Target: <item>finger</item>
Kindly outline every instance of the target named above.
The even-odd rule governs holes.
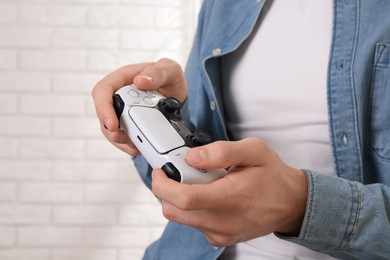
[[[200,231],[205,234],[211,234],[216,232],[215,229],[217,229],[221,223],[219,216],[214,214],[210,211],[206,210],[197,210],[187,211],[179,209],[163,200],[162,202],[162,212],[165,218],[171,221],[196,228]]]
[[[145,67],[149,66],[154,63],[144,63],[138,64],[124,66],[113,72],[109,74],[96,84],[92,92],[92,96],[95,104],[95,108],[99,119],[102,125],[103,125],[110,131],[114,131],[118,129],[118,121],[113,107],[113,103],[112,98],[115,92],[120,88],[124,86],[128,85],[132,83],[135,76],[142,72]]]
[[[169,203],[163,200],[162,203],[162,209],[164,217],[171,221],[172,221],[189,226],[193,227],[204,232],[215,232],[224,221],[223,219],[224,217],[219,215],[219,214],[212,210],[205,209],[195,210],[184,210],[180,209]],[[223,232],[217,231],[221,233]]]
[[[135,84],[142,89],[153,90],[157,90],[165,96],[170,97],[174,97],[182,102],[186,99],[187,93],[187,86],[183,71],[180,65],[176,62],[166,58],[164,58],[149,66],[148,66],[138,75],[134,79]]]
[[[140,153],[136,146],[135,146],[125,132],[119,130],[112,132],[109,131],[104,128],[100,129],[108,141],[121,150],[126,153],[133,156],[137,155]]]
[[[228,168],[234,166],[258,166],[263,162],[268,160],[274,152],[258,138],[247,138],[242,140],[233,142],[229,141],[219,141],[203,146],[190,149],[186,156],[186,161],[191,165],[197,168],[209,169],[216,168]]]
[[[203,210],[183,211],[164,201],[162,203],[162,208],[164,217],[171,221],[196,228],[198,230],[203,233],[211,244],[219,246],[223,246],[232,244],[238,239],[235,237],[237,228],[235,227],[230,227],[236,223],[231,221],[231,216],[225,213],[221,213],[212,209],[210,210]]]
[[[202,209],[214,208],[219,206],[219,202],[225,198],[226,191],[223,193],[223,185],[218,182],[223,180],[222,179],[209,184],[195,184],[191,185],[177,182],[171,179],[169,179],[161,169],[155,169],[152,174],[152,192],[158,197],[179,209],[187,211]]]

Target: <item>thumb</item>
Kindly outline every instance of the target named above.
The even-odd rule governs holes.
[[[254,138],[247,138],[239,141],[219,141],[203,146],[190,149],[186,155],[186,159],[189,164],[197,168],[211,169],[214,168],[228,168],[232,166],[250,166],[259,165],[269,154],[270,148],[263,143],[260,139]]]

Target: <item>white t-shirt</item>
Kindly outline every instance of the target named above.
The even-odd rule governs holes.
[[[223,90],[227,128],[232,138],[237,140],[252,136],[261,138],[278,153],[284,162],[296,168],[309,169],[327,174],[335,174],[334,165],[330,143],[327,101],[327,70],[331,43],[332,21],[332,0],[273,0],[266,3],[255,30],[249,39],[237,51],[222,58],[222,72]],[[328,256],[312,251],[303,247],[277,238],[272,234],[228,248],[221,259],[333,259]]]

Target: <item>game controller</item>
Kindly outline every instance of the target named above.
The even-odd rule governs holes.
[[[181,111],[182,104],[177,100],[173,98],[167,98],[156,91],[142,91],[135,84],[123,87],[116,92],[113,98],[114,108],[119,121],[120,129],[126,132],[134,144],[152,167],[153,168],[160,168],[165,172],[168,177],[181,183],[194,184],[201,184],[210,183],[226,175],[226,169],[198,169],[191,166],[186,162],[185,157],[187,152],[190,148],[207,144],[211,142],[209,135],[200,129],[192,132],[187,128],[182,120]]]

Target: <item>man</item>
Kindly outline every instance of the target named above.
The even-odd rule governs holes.
[[[374,259],[386,259],[390,254],[390,204],[390,106],[388,100],[390,96],[390,2],[375,0],[350,0],[320,1],[300,0],[250,1],[206,0],[201,11],[197,34],[184,76],[179,66],[171,60],[163,59],[155,63],[136,64],[123,67],[107,76],[95,86],[93,94],[103,133],[116,146],[131,155],[139,153],[126,135],[118,130],[118,124],[112,106],[112,96],[115,90],[133,82],[143,89],[153,89],[184,102],[188,96],[185,106],[188,123],[208,132],[214,140],[227,140],[192,149],[186,156],[187,163],[200,168],[230,168],[226,177],[208,185],[191,185],[180,184],[168,179],[160,169],[154,169],[153,174],[142,156],[136,156],[134,160],[141,176],[145,182],[161,200],[164,214],[170,221],[161,238],[149,247],[145,254],[145,259],[284,259],[306,258],[319,259],[339,258]]]

